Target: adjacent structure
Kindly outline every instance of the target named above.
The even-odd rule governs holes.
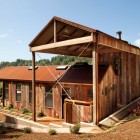
[[[21,110],[23,108],[21,107],[26,107],[28,110],[32,112],[32,67],[24,66],[17,66],[15,67],[8,67],[0,70],[0,80],[3,84],[3,105],[5,106],[9,106],[7,105],[12,104],[14,108]],[[48,67],[43,66],[39,66],[35,68],[36,76],[36,82],[35,86],[36,94],[36,112],[42,112],[46,115],[48,116],[61,118],[61,112],[57,112],[57,107],[55,103],[55,96],[57,93],[56,86],[59,79],[65,72],[68,67],[58,68],[60,67],[54,66],[46,66]]]

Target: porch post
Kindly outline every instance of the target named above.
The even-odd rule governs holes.
[[[3,80],[2,85],[2,98],[3,108],[5,105],[4,101],[5,97],[5,82]]]
[[[32,114],[33,120],[34,121],[36,121],[36,97],[35,84],[35,52],[32,52],[32,110],[33,116]]]
[[[98,119],[99,115],[98,106],[98,35],[97,33],[95,34],[94,32],[93,37],[94,38],[96,39],[92,39],[96,41],[96,43],[94,43],[93,48],[92,54],[92,58],[93,70],[92,68],[93,74],[93,123],[97,125],[98,125],[99,120]]]
[[[57,42],[57,34],[56,29],[57,31],[56,26],[56,20],[54,20],[54,43]]]

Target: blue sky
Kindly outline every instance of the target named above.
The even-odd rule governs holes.
[[[140,46],[140,1],[138,0],[0,0],[0,50],[1,48],[0,55],[0,61],[14,61],[19,58],[24,59],[31,59],[31,55],[28,45],[31,41],[53,16],[56,16],[70,20],[102,31],[113,36],[116,36],[116,31],[122,31],[122,39],[126,40],[132,44]],[[54,55],[46,54],[41,55],[42,58],[50,58]]]

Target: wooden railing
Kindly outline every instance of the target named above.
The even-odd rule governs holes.
[[[69,123],[82,122],[92,122],[93,114],[93,102],[89,102],[76,100],[65,99],[64,108],[64,114],[65,122]]]

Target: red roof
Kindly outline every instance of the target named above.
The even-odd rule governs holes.
[[[14,66],[10,67],[7,67],[0,70],[0,80],[6,80],[23,81],[31,81],[32,79],[32,70],[28,70],[29,67],[27,66]],[[57,66],[37,66],[39,67],[35,70],[36,72],[36,81],[45,82],[54,82],[67,70],[56,70]]]

